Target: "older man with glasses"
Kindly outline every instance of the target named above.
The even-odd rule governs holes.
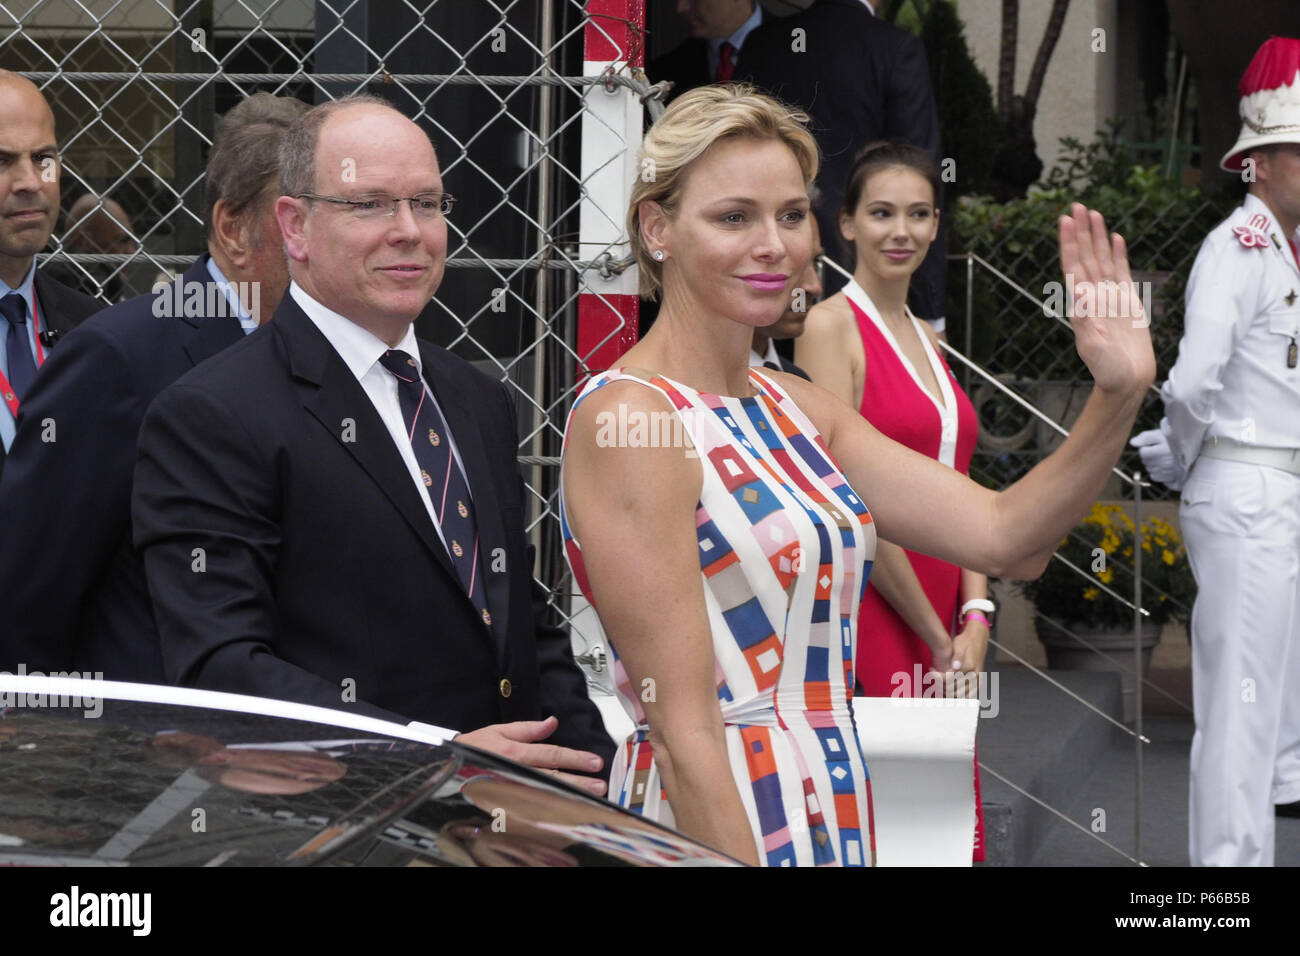
[[[525,498],[516,462],[517,430],[508,388],[444,350],[416,339],[412,323],[439,287],[444,272],[451,196],[444,191],[436,156],[426,133],[380,99],[353,97],[318,106],[303,117],[283,143],[277,216],[289,260],[291,286],[268,329],[177,382],[152,405],[142,429],[134,499],[135,535],[146,564],[168,678],[178,683],[302,702],[466,731],[462,741],[565,775],[598,773],[614,751],[562,630],[541,624],[533,609],[531,562],[523,531]],[[574,776],[572,781],[602,794],[604,781]]]

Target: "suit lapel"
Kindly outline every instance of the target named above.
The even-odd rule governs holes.
[[[459,590],[459,579],[443,545],[390,434],[365,391],[339,355],[287,292],[269,328],[284,342],[292,375],[298,382],[303,405],[371,479],[417,535],[441,567],[456,581]]]
[[[95,311],[101,304],[89,299],[78,296],[58,282],[43,274],[39,267],[34,271],[33,292],[39,314],[40,330],[43,336],[43,347],[48,350],[56,345],[58,339]],[[7,457],[7,450],[0,443],[0,472]],[[10,414],[7,408],[0,406],[0,414]],[[85,306],[83,302],[91,303],[92,307]]]
[[[197,365],[243,338],[244,334],[238,317],[228,313],[221,315],[214,315],[197,318],[180,316],[195,328],[182,347],[193,365]],[[203,256],[182,274],[183,290],[191,283],[212,283],[212,277],[206,266],[207,256]],[[211,298],[205,295],[205,302]]]
[[[689,60],[692,65],[692,74],[687,81],[692,87],[703,86],[712,84],[713,78],[709,68],[708,44],[706,40],[698,38],[690,38],[689,42],[695,45]],[[682,90],[677,90],[679,95]]]
[[[34,291],[40,313],[42,331],[51,333],[56,340],[103,305],[81,297],[55,280],[47,276],[37,267],[34,276]],[[82,302],[91,301],[94,308],[83,307]]]
[[[520,570],[507,567],[504,573],[493,570],[494,558],[508,554],[506,534],[496,487],[496,478],[490,465],[483,437],[483,423],[472,409],[471,402],[479,397],[472,383],[459,388],[444,358],[424,342],[420,342],[424,379],[429,384],[446,419],[460,455],[473,501],[479,536],[481,571],[485,576],[485,590],[493,622],[492,631],[499,654],[505,651],[505,636],[508,632],[509,592],[509,575]]]

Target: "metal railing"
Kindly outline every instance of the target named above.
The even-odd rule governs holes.
[[[1133,661],[1131,667],[1094,646],[1061,622],[1054,620],[1035,607],[1035,617],[1047,621],[1085,649],[1108,663],[1118,672],[1134,677],[1134,727],[1127,726],[1009,648],[991,637],[990,645],[1133,740],[1135,767],[1134,805],[1135,809],[1134,851],[1131,855],[1069,818],[1067,814],[1027,791],[980,761],[980,768],[1119,855],[1141,866],[1141,810],[1144,781],[1142,747],[1152,741],[1143,732],[1144,688],[1150,688],[1190,714],[1192,708],[1145,677],[1142,659],[1142,625],[1151,612],[1143,606],[1144,588],[1141,539],[1143,491],[1152,487],[1138,471],[1126,472],[1115,466],[1111,470],[1119,481],[1131,490],[1139,546],[1135,546],[1133,567],[1120,564],[1132,573],[1133,591],[1131,599],[1119,593],[1095,575],[1070,561],[1058,550],[1050,556],[1089,586],[1133,611]],[[939,344],[948,358],[956,361],[967,375],[967,383],[972,375],[1064,439],[1070,431],[1001,380],[998,376],[942,340]],[[977,266],[1010,289],[1016,296],[1033,304],[1034,310],[1069,328],[1069,321],[1010,277],[978,255],[969,253],[948,258],[965,261],[967,282],[966,342],[969,351],[974,323],[973,298],[970,294]],[[822,263],[850,280],[852,274],[828,257]],[[1186,612],[1186,606],[1169,595],[1159,592]],[[1158,388],[1150,390],[1158,397]]]

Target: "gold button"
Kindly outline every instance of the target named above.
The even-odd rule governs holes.
[[[512,690],[511,682],[507,679],[503,678],[500,682],[499,689],[503,698],[509,698],[511,694]]]

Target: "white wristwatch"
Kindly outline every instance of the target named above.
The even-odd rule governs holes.
[[[993,601],[986,599],[972,599],[961,605],[959,616],[960,620],[964,623],[965,619],[970,611],[976,610],[985,613],[988,617],[991,624],[994,619],[996,611],[996,606]]]

